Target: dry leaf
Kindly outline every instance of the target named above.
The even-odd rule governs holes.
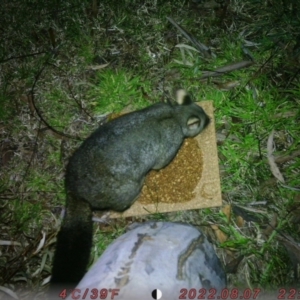
[[[14,292],[10,289],[6,287],[2,286],[0,286],[0,291],[1,291],[5,293],[11,297],[15,299],[19,299],[19,298],[15,292]]]
[[[211,226],[214,231],[217,238],[220,243],[221,243],[225,242],[228,238],[228,236],[219,229],[218,225],[213,224],[212,226],[211,224]]]
[[[20,246],[22,245],[18,242],[12,241],[0,240],[0,246]]]
[[[274,135],[274,131],[273,129],[269,136],[267,144],[267,156],[271,171],[275,178],[276,177],[280,182],[284,183],[285,182],[283,177],[280,171],[275,162],[275,159],[273,155],[273,143]]]
[[[236,205],[233,205],[232,208],[233,212],[236,216],[240,216],[247,222],[259,222],[260,220],[257,216],[258,213],[265,214],[265,211],[256,209],[249,207],[240,207]]]
[[[99,70],[104,68],[110,65],[110,63],[105,63],[107,64],[97,65],[89,66],[88,69],[95,70]]]
[[[294,151],[289,154],[284,154],[275,158],[275,162],[278,164],[281,164],[289,161],[294,159],[299,156],[300,156],[300,147],[299,147]]]
[[[245,222],[245,221],[241,216],[237,216],[236,221],[237,226],[240,228],[242,228],[244,226]]]
[[[228,221],[230,221],[231,217],[231,205],[227,205],[223,206],[221,210],[222,210],[222,211],[226,216]]]
[[[267,224],[266,228],[262,231],[264,235],[265,234],[267,236],[271,235],[272,233],[275,229],[277,225],[277,214],[274,214],[272,217],[270,224]]]
[[[216,81],[212,81],[217,87],[219,90],[224,91],[228,91],[240,85],[241,84],[237,81],[220,82]]]
[[[49,283],[51,279],[51,276],[46,277],[44,280],[43,280],[41,285],[43,286]]]
[[[294,117],[298,114],[297,113],[296,111],[288,111],[286,112],[282,112],[274,115],[274,118],[287,118]]]
[[[200,52],[200,51],[193,47],[185,44],[178,44],[174,47],[181,48],[183,48],[194,51],[199,52]]]
[[[36,250],[33,254],[37,254],[43,247],[45,243],[45,241],[46,235],[44,231],[42,231],[42,239],[41,239],[39,244]]]

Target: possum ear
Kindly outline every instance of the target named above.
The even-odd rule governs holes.
[[[192,103],[192,100],[188,93],[183,89],[180,89],[176,91],[176,102],[180,105],[188,105]]]

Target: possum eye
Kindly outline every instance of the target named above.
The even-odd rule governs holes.
[[[199,118],[195,117],[192,117],[188,119],[187,124],[188,128],[191,130],[197,129],[200,125],[201,122]]]

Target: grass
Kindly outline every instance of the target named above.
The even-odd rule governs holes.
[[[125,107],[132,104],[135,109],[145,107],[148,103],[143,99],[142,90],[145,92],[149,92],[150,88],[149,82],[143,80],[138,76],[132,75],[124,70],[119,70],[115,71],[109,70],[105,70],[97,72],[94,84],[91,87],[87,93],[88,100],[92,107],[94,114],[114,112],[120,112]]]
[[[299,187],[299,146],[299,79],[297,75],[297,18],[292,17],[298,10],[288,8],[279,19],[277,8],[272,9],[261,3],[259,13],[251,2],[231,1],[227,17],[220,23],[215,9],[203,9],[198,5],[179,0],[171,2],[148,2],[136,0],[122,4],[112,1],[101,1],[95,18],[88,2],[74,3],[74,10],[69,9],[67,3],[58,12],[60,19],[52,20],[46,6],[42,21],[29,2],[24,2],[24,14],[19,10],[14,19],[23,25],[16,28],[3,17],[0,25],[7,29],[1,46],[0,127],[1,146],[0,195],[3,228],[0,239],[19,242],[22,246],[0,246],[4,257],[0,259],[0,284],[20,294],[24,298],[31,298],[23,291],[24,287],[45,289],[41,282],[50,275],[55,235],[59,227],[60,213],[64,203],[64,190],[63,183],[64,169],[70,155],[87,136],[104,121],[105,116],[127,109],[138,109],[168,98],[176,87],[186,88],[197,101],[211,99],[214,103],[222,186],[223,207],[195,211],[152,215],[151,219],[189,222],[199,226],[210,238],[216,246],[221,260],[235,272],[228,273],[229,287],[237,286],[244,288],[297,286],[295,265],[299,264],[289,242],[290,237],[299,243],[299,214],[300,210]],[[94,245],[91,263],[96,260],[110,243],[123,233],[129,223],[145,219],[114,220],[109,226],[95,224]],[[196,52],[178,44],[192,46],[166,19],[168,15],[204,43],[212,46],[217,59],[204,59]],[[241,47],[247,42],[255,62],[252,66],[206,80],[199,80],[204,71],[212,70],[230,63],[247,59]],[[285,179],[285,187],[274,179],[267,160],[267,139],[274,129],[274,155],[278,159],[292,154],[290,159],[277,164]],[[30,92],[35,81],[34,101],[45,121],[60,133],[53,132],[37,115],[31,101]],[[55,41],[60,47],[55,51],[50,51],[49,24],[53,24]],[[226,90],[219,87],[230,82],[238,82],[239,86]],[[38,254],[33,254],[43,239],[42,232],[47,234]],[[31,19],[27,23],[22,21],[29,8]],[[5,7],[14,11],[14,4],[7,2]],[[45,66],[44,72],[37,78],[38,71]],[[20,285],[18,277],[25,278]],[[36,265],[40,265],[40,271],[36,272]],[[289,1],[292,8],[297,4]],[[40,51],[38,55],[27,55]]]

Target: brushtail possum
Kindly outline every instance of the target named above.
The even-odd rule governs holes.
[[[66,213],[58,236],[52,272],[51,285],[57,287],[75,286],[85,274],[89,259],[92,243],[93,228],[92,223],[92,210],[112,210],[120,212],[130,207],[136,199],[140,192],[146,175],[151,169],[160,169],[169,164],[176,154],[185,138],[196,136],[209,124],[209,118],[201,107],[193,103],[189,95],[183,90],[178,90],[176,94],[176,103],[158,103],[141,110],[126,114],[101,126],[87,138],[71,157],[67,166],[65,179],[66,199]]]

